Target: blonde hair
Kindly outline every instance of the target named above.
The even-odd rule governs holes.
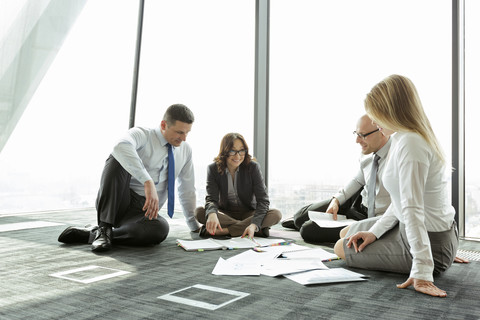
[[[435,151],[443,163],[445,163],[445,157],[442,149],[434,133],[429,120],[425,113],[416,89],[411,80],[403,76],[397,75],[391,75],[375,85],[367,95],[365,102],[365,109],[370,118],[380,126],[398,132],[414,132],[422,136],[426,141]]]

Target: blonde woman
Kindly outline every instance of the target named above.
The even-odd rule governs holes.
[[[391,197],[392,203],[382,217],[377,221],[364,220],[353,225],[347,231],[341,234],[342,238],[335,245],[335,253],[345,260],[348,266],[409,274],[408,280],[397,286],[404,289],[412,285],[417,291],[434,296],[445,297],[447,293],[433,284],[433,276],[447,270],[453,263],[458,246],[458,233],[454,219],[455,211],[449,201],[447,184],[448,166],[440,146],[424,111],[415,87],[408,78],[398,75],[392,75],[375,85],[365,99],[365,111],[384,134],[391,135],[392,143],[382,178],[384,184]]]

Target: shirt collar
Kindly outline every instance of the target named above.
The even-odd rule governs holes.
[[[161,132],[160,127],[156,127],[158,128],[155,128],[155,132],[162,146],[166,147],[166,146],[168,142],[165,138]],[[174,148],[176,147],[171,146]]]
[[[390,148],[392,138],[390,137],[383,147],[378,150],[375,154],[378,154],[380,157],[380,159],[384,159],[387,155]]]

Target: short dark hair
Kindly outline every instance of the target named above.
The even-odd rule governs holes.
[[[185,123],[190,124],[194,122],[194,116],[192,111],[186,106],[182,104],[174,104],[167,108],[167,109],[164,115],[163,120],[166,121],[169,126],[174,125],[177,120]]]

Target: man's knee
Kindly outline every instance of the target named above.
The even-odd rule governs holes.
[[[321,235],[321,231],[319,227],[312,221],[307,221],[301,226],[300,230],[300,234],[305,241],[308,242],[314,242],[312,243],[318,242],[323,242],[321,241],[320,241]]]

